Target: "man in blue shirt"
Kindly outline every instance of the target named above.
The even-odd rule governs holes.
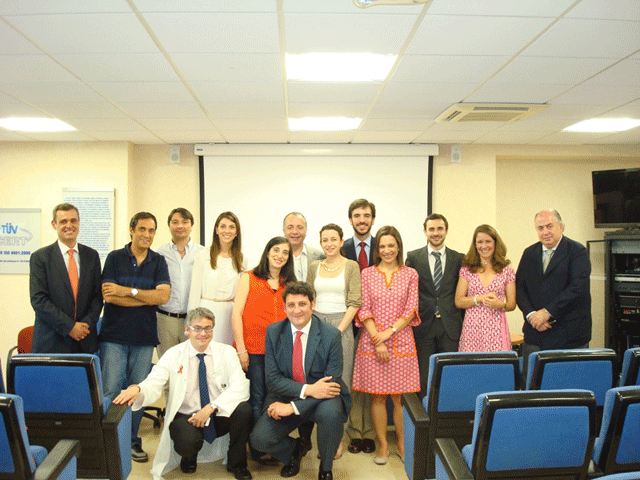
[[[165,304],[170,299],[170,279],[167,264],[164,257],[150,249],[157,227],[157,221],[151,213],[141,212],[133,216],[130,222],[130,230],[131,242],[122,249],[113,251],[107,256],[102,276],[102,292],[105,303],[102,326],[99,337],[104,394],[113,400],[123,387],[142,382],[151,370],[153,349],[158,343],[156,316],[157,305]],[[137,434],[143,411],[133,413],[131,441],[133,461],[148,462],[148,455],[142,450],[141,441]]]

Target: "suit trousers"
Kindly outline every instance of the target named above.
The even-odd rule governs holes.
[[[252,410],[248,402],[240,402],[230,417],[215,416],[209,421],[214,421],[217,438],[230,433],[230,441],[228,453],[228,467],[247,466],[246,447],[252,425]],[[181,457],[190,458],[196,458],[204,443],[204,430],[190,424],[188,420],[192,415],[177,413],[169,427],[170,436],[174,444],[174,449]]]
[[[428,394],[427,390],[429,366],[429,359],[432,354],[446,352],[458,352],[459,341],[451,339],[447,334],[444,328],[442,317],[434,317],[431,326],[425,333],[419,327],[414,329],[414,335],[419,366],[420,382],[421,389],[419,393],[420,400]]]
[[[343,437],[343,407],[342,400],[339,396],[329,399],[320,400],[316,408],[306,415],[292,415],[276,420],[268,415],[266,411],[261,416],[250,437],[252,445],[259,450],[269,453],[285,465],[290,465],[297,441],[288,435],[305,422],[313,421],[317,426],[318,451],[321,458],[321,470],[327,471],[332,469],[333,458]]]

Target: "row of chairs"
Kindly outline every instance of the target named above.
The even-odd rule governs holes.
[[[131,472],[131,451],[130,446],[131,424],[131,409],[124,405],[114,405],[103,394],[99,357],[89,354],[19,354],[11,357],[7,366],[7,391],[13,395],[13,405],[19,406],[16,411],[24,409],[24,422],[28,429],[28,441],[51,451],[61,439],[70,439],[76,441],[80,450],[77,462],[77,476],[83,478],[108,478],[112,480],[125,480]],[[0,475],[0,479],[23,477],[9,475],[5,477]],[[6,449],[4,444],[0,444],[3,456]],[[14,433],[8,434],[8,438],[13,438]]]
[[[615,375],[617,365],[615,353],[609,349],[589,349],[542,351],[532,354],[529,360],[529,370],[524,385],[520,373],[520,362],[515,352],[464,353],[445,353],[433,355],[430,359],[427,394],[421,402],[416,394],[403,394],[403,407],[405,438],[405,469],[409,479],[415,480],[434,477],[435,463],[434,447],[436,438],[451,438],[460,449],[471,442],[475,421],[475,403],[477,396],[485,392],[525,390],[543,390],[577,388],[592,391],[596,402],[595,413],[595,428],[599,429],[607,391],[616,385],[634,384],[638,382],[638,367],[640,363],[640,347],[625,352],[620,383]]]

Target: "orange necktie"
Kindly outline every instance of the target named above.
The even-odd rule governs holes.
[[[74,301],[77,309],[78,284],[79,284],[77,264],[76,263],[74,255],[74,249],[68,249],[69,259],[69,265],[68,270],[69,278],[73,293],[74,297]],[[75,318],[75,311],[74,316]]]

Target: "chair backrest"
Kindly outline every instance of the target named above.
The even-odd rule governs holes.
[[[29,326],[24,328],[19,331],[17,341],[18,353],[29,353],[31,352],[33,336],[34,326]]]
[[[640,346],[635,348],[627,349],[624,354],[619,386],[623,386],[640,385]]]
[[[615,387],[607,392],[606,397],[600,434],[595,443],[593,453],[593,460],[605,474],[640,470],[640,386]]]
[[[35,465],[31,456],[28,439],[25,427],[22,403],[22,399],[19,396],[4,394],[0,396],[0,479],[25,479],[30,477],[35,469]]]
[[[604,405],[605,392],[614,386],[614,380],[617,358],[613,349],[571,349],[569,350],[545,350],[532,353],[529,358],[526,386],[526,390],[580,389],[590,390],[594,393],[598,407]]]
[[[595,398],[592,392],[584,390],[541,390],[539,391],[497,392],[480,395],[477,400],[472,444],[462,450],[474,479],[508,478],[512,479],[529,478],[561,478],[586,479],[596,431],[595,422]]]
[[[602,476],[603,477],[598,477],[598,480],[640,480],[640,470],[635,472],[631,472],[615,474]]]

